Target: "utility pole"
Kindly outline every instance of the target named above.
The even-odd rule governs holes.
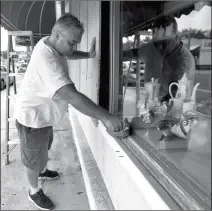
[[[191,37],[190,36],[190,32],[188,32],[188,48],[190,51],[190,43]]]

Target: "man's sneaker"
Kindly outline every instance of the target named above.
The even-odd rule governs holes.
[[[41,210],[50,210],[54,208],[54,206],[52,202],[49,197],[44,194],[42,189],[41,188],[38,192],[32,195],[31,195],[29,190],[28,199],[33,203],[34,203],[35,206]]]
[[[59,177],[59,173],[57,171],[53,171],[46,169],[47,170],[43,173],[39,173],[39,180],[43,179],[47,179],[51,180],[52,179],[57,179]]]

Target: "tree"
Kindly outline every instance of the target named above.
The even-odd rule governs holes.
[[[26,46],[30,46],[30,41],[29,37],[17,37],[15,40],[15,41],[17,45]]]
[[[210,38],[211,40],[212,36],[212,30],[210,30],[212,29],[208,30],[208,38]]]
[[[1,52],[2,56],[3,59],[7,59],[7,51],[3,51]]]
[[[205,32],[207,31],[197,30],[196,34],[192,34],[192,35],[195,39],[196,36],[196,39],[204,39],[208,37],[205,35]]]
[[[183,29],[179,34],[179,36],[182,40],[182,38],[189,39],[190,36],[190,38],[199,39],[204,39],[208,37],[205,35],[206,31],[204,31],[200,29],[200,30],[190,28],[188,29]]]
[[[146,36],[144,40],[143,38],[143,42],[145,43],[149,43],[147,42],[151,41],[151,37],[150,36]]]
[[[126,43],[123,43],[123,50],[128,50],[132,48],[133,48],[133,41],[132,41],[128,39]]]

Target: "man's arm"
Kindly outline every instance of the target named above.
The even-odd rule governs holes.
[[[187,78],[190,80],[194,80],[195,66],[195,61],[193,56],[189,50],[187,48],[183,47],[183,49],[182,53],[176,56],[175,55],[176,62],[173,62],[173,67],[172,67],[174,70],[172,74],[172,79],[177,81],[181,79],[184,73],[186,73]]]
[[[136,48],[128,50],[123,51],[123,61],[128,61],[132,59],[137,59],[138,56],[140,60],[140,61],[144,62],[144,58],[147,53],[147,51],[151,48],[150,44],[151,45],[150,43],[146,43],[141,45],[140,44],[139,48]]]
[[[96,39],[95,37],[92,41],[90,50],[89,52],[85,52],[76,50],[72,53],[67,55],[68,59],[71,60],[85,59],[94,58],[96,54]]]
[[[65,86],[64,86],[58,90],[55,94],[57,94],[63,99],[68,101],[71,105],[82,113],[86,115],[99,120],[111,131],[120,131],[122,128],[122,123],[118,117],[113,116],[106,110],[97,105],[84,95],[76,90],[74,84],[69,84]]]
[[[71,60],[86,59],[92,58],[90,54],[90,52],[76,51],[78,50],[75,51],[71,54],[67,55],[68,59]]]
[[[138,55],[138,49],[136,48],[137,49],[132,49],[123,51],[123,61],[128,61],[132,59],[136,59]]]
[[[91,101],[91,100],[81,93],[77,91],[73,83],[68,85],[64,86],[57,91],[56,94],[57,94],[64,99],[68,101],[71,105],[84,114],[97,119],[102,120],[100,119],[105,119],[110,115],[108,111],[98,106]]]

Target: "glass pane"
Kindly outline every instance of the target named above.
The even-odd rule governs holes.
[[[211,6],[205,6],[201,9],[197,11],[193,10],[187,11],[182,9],[169,16],[160,16],[163,12],[160,2],[156,6],[149,1],[141,2],[131,2],[127,1],[122,3],[121,11],[122,29],[121,31],[122,43],[121,51],[122,55],[122,75],[120,79],[123,89],[123,117],[127,118],[132,121],[133,130],[136,135],[140,137],[141,142],[146,141],[153,147],[163,156],[182,172],[186,174],[205,194],[209,196],[211,192],[211,79]]]

